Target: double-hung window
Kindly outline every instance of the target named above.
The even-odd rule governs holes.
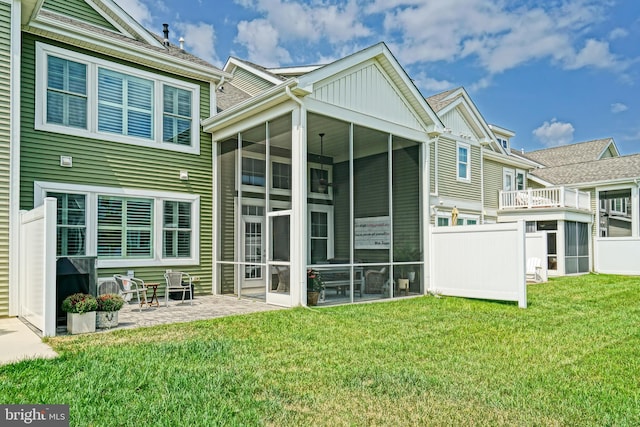
[[[163,141],[181,145],[191,145],[192,113],[192,97],[190,91],[174,87],[167,85],[163,85]]]
[[[457,145],[457,178],[459,181],[470,182],[470,145],[458,142]]]
[[[166,258],[187,258],[191,256],[191,238],[192,234],[191,223],[191,203],[187,202],[169,201],[164,201],[163,214],[163,256]]]
[[[199,125],[200,85],[143,70],[136,67],[113,62],[42,43],[36,41],[36,64],[35,129],[89,138],[197,154],[200,150],[200,130]]]
[[[58,57],[51,56],[47,57],[47,85],[46,104],[47,108],[46,123],[85,129],[87,125],[87,65]]]
[[[57,247],[56,254],[59,256],[82,256],[86,254],[86,196],[83,194],[67,194],[63,193],[49,192],[47,196],[57,198]]]

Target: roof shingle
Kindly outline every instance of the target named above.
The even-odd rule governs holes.
[[[548,167],[554,167],[558,166],[583,163],[598,160],[608,145],[614,142],[611,138],[600,139],[584,142],[545,149],[522,153],[517,153],[518,155]]]
[[[587,162],[551,167],[535,169],[530,173],[540,178],[555,185],[564,185],[581,184],[640,178],[640,154],[636,154],[626,156],[614,157]]]

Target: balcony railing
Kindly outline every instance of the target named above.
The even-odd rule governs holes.
[[[513,191],[500,191],[499,202],[499,210],[512,209],[554,208],[556,207],[563,208],[571,208],[589,211],[591,210],[591,197],[589,193],[563,187],[550,187],[548,188],[519,190]]]

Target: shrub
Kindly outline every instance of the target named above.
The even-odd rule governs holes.
[[[321,292],[325,287],[325,285],[318,271],[313,269],[307,269],[307,291],[317,292]]]
[[[124,304],[124,299],[120,295],[116,294],[105,294],[97,296],[97,311],[112,312],[120,310]]]
[[[80,314],[97,310],[97,303],[96,298],[89,294],[80,293],[76,293],[69,296],[64,299],[61,307],[63,311],[70,313],[76,313]]]

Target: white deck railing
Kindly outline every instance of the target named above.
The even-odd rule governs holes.
[[[590,193],[563,187],[551,187],[547,188],[519,190],[513,191],[500,191],[499,200],[499,209],[520,209],[543,208],[555,207],[568,208],[572,208],[589,211],[591,210],[591,198]]]

